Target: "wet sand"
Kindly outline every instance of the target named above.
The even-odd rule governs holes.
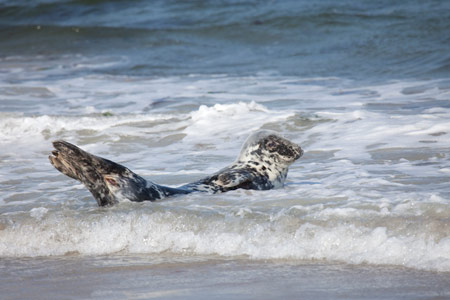
[[[109,256],[81,257],[76,255],[64,257],[19,259],[2,259],[0,263],[0,287],[3,299],[239,299],[450,299],[450,273],[439,273],[387,266],[352,265],[323,262],[253,261],[242,258],[227,259],[212,257],[134,256]]]

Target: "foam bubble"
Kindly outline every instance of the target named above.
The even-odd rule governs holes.
[[[48,209],[44,207],[37,207],[39,208],[34,208],[30,210],[30,216],[38,220],[41,220],[43,217],[48,211]]]

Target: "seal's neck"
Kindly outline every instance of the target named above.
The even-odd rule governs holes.
[[[235,164],[240,167],[248,167],[255,170],[255,172],[264,176],[268,178],[269,180],[274,186],[276,188],[282,187],[286,178],[288,171],[288,166],[282,164],[278,164],[269,160],[265,160],[257,159],[254,156],[253,159],[243,160],[238,160]]]

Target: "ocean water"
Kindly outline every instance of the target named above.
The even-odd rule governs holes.
[[[195,298],[292,298],[302,295],[304,299],[359,298],[366,296],[380,299],[450,297],[450,26],[450,1],[315,1],[69,1],[40,0],[36,1],[0,1],[0,279],[0,288],[9,299],[39,298],[72,299],[77,297],[102,299]],[[48,163],[52,140],[65,139],[93,153],[123,164],[151,181],[172,186],[185,184],[225,167],[235,159],[248,134],[262,128],[275,130],[303,147],[305,155],[291,166],[285,188],[267,191],[238,190],[222,194],[189,194],[151,203],[123,203],[111,208],[99,208],[85,186],[59,173]]]

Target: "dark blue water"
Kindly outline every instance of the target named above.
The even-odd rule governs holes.
[[[72,65],[85,58],[101,58],[110,61],[123,62],[97,71],[112,74],[161,76],[195,74],[214,74],[247,75],[265,73],[304,77],[335,77],[372,81],[396,79],[424,79],[449,77],[450,70],[450,1],[443,0],[427,1],[328,1],[137,1],[85,1],[81,0],[67,1],[40,0],[36,1],[2,1],[0,3],[0,62],[22,59],[39,60],[41,68],[67,64],[68,58]]]

